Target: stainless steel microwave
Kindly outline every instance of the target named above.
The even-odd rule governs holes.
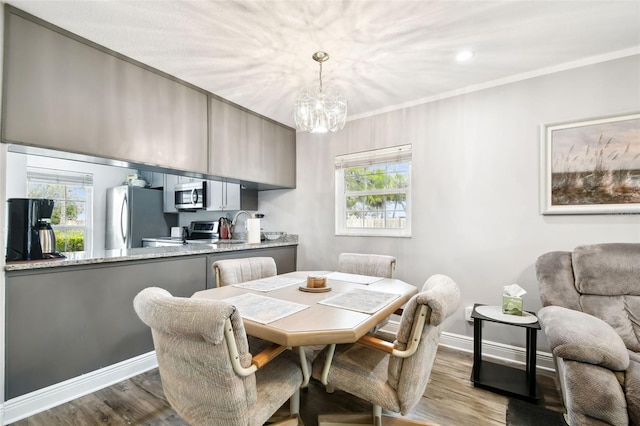
[[[196,182],[180,184],[175,185],[175,207],[179,210],[192,210],[203,209],[207,206],[207,202],[206,198],[207,194],[207,181],[202,181],[200,182]]]

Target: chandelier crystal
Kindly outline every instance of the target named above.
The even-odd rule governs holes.
[[[322,63],[329,59],[329,55],[325,52],[317,52],[311,57],[320,64],[319,79],[319,88],[314,88],[303,90],[296,99],[294,116],[296,125],[299,130],[312,133],[325,133],[329,131],[334,132],[342,129],[345,124],[347,112],[347,101],[345,96],[336,89],[332,87],[323,88],[322,81]]]

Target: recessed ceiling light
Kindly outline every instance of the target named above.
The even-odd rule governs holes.
[[[463,62],[468,60],[472,58],[474,56],[474,52],[470,50],[466,50],[459,52],[456,56],[456,60],[459,62]]]

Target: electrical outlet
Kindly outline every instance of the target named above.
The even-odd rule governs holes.
[[[473,322],[473,320],[471,317],[473,306],[468,306],[464,308],[464,316],[466,321]]]

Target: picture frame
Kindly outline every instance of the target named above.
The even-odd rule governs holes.
[[[640,113],[627,114],[576,121],[541,125],[540,174],[540,195],[541,215],[565,214],[640,214]]]

